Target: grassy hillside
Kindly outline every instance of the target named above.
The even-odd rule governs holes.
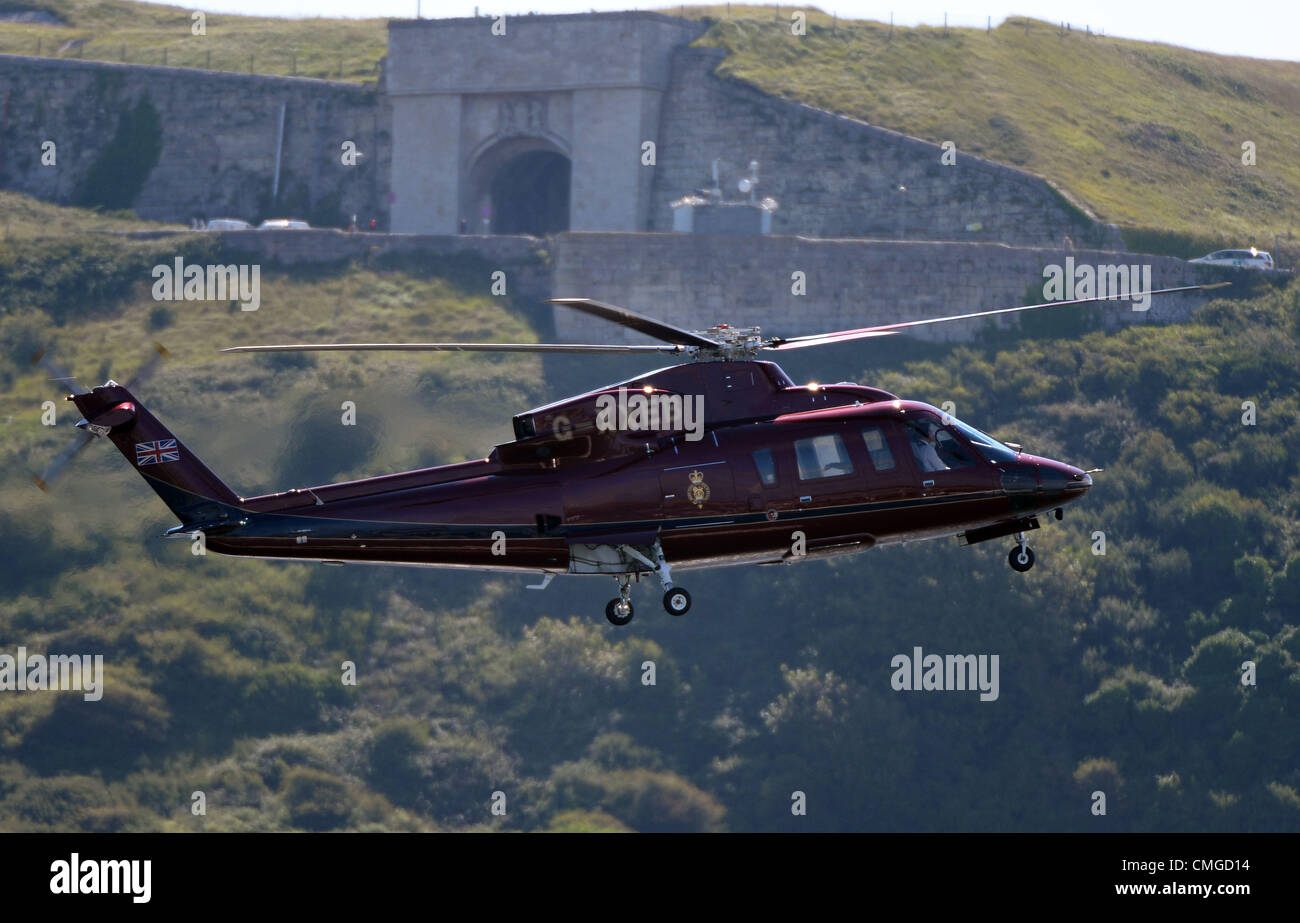
[[[90,231],[123,231],[177,229],[181,226],[139,219],[133,212],[103,213],[85,209],[59,206],[18,193],[0,189],[0,234],[21,238],[56,237],[80,234]]]
[[[113,0],[0,0],[0,53],[30,54],[111,61],[196,67],[249,73],[250,62],[256,73],[303,76],[375,82],[379,60],[386,54],[387,19],[275,18],[206,13],[206,35],[192,35],[192,8]],[[59,23],[4,21],[5,12],[45,11]]]
[[[529,578],[201,557],[158,533],[175,523],[143,482],[109,446],[93,444],[49,496],[27,480],[69,439],[75,416],[60,402],[57,426],[41,426],[41,402],[61,393],[27,358],[43,346],[86,384],[129,376],[160,340],[174,356],[137,395],[235,489],[248,493],[479,456],[509,436],[509,413],[635,372],[640,362],[579,357],[326,355],[311,359],[217,355],[219,346],[293,338],[532,339],[529,309],[486,295],[487,267],[468,261],[264,268],[262,309],[251,314],[208,303],[157,304],[148,296],[148,267],[179,254],[194,262],[225,258],[203,235],[149,242],[70,232],[53,239],[0,239],[0,651],[104,652],[108,687],[98,704],[68,694],[0,696],[0,830],[811,829],[1300,830],[1300,357],[1300,287],[1205,306],[1191,324],[1053,339],[1020,334],[962,348],[843,345],[783,362],[797,380],[859,379],[937,404],[952,399],[960,416],[1040,453],[1105,469],[1087,499],[1032,536],[1039,566],[1024,576],[1006,568],[1007,541],[964,548],[951,541],[891,548],[833,561],[690,574],[694,611],[674,620],[639,586],[637,619],[619,630],[600,615],[614,582],[563,577],[542,594],[522,589]],[[889,660],[917,645],[934,652],[993,652],[1001,657],[1001,698],[894,693]],[[1108,817],[1089,815],[1090,792],[1108,791]],[[808,793],[809,816],[790,816],[790,791]],[[1240,684],[1240,663],[1257,662],[1258,685]],[[341,426],[341,401],[356,402],[357,426]],[[508,796],[506,817],[488,814],[496,790]],[[342,661],[357,664],[358,685],[340,683]],[[189,812],[194,790],[206,793],[207,815]],[[657,664],[656,686],[640,684],[645,660]],[[1242,425],[1242,401],[1257,405],[1257,425]],[[1097,530],[1106,533],[1106,555],[1093,554]]]
[[[791,36],[788,17],[777,23],[771,9],[733,8],[731,19],[716,5],[707,12],[718,20],[702,42],[731,52],[720,72],[752,82],[764,90],[934,141],[952,140],[960,150],[1024,168],[1053,180],[1107,221],[1129,228],[1153,227],[1272,248],[1274,233],[1299,235],[1300,163],[1291,153],[1300,149],[1300,63],[1226,57],[1169,46],[1071,32],[1062,38],[1054,24],[1012,18],[988,35],[983,29],[898,28],[873,22],[838,20],[813,12],[806,37]],[[1256,144],[1257,166],[1242,166],[1242,141]]]
[[[1060,37],[1057,25],[1012,18],[988,35],[981,29],[896,28],[875,22],[837,20],[814,10],[804,37],[790,35],[788,13],[778,20],[773,7],[685,6],[685,16],[706,19],[713,25],[701,42],[731,52],[720,70],[765,90],[937,142],[950,139],[963,151],[1045,175],[1102,218],[1130,230],[1131,246],[1186,256],[1222,245],[1274,248],[1274,234],[1295,236],[1281,249],[1300,252],[1300,160],[1291,155],[1300,148],[1300,64],[1211,55],[1165,45],[1072,33]],[[111,0],[0,0],[0,9],[46,9],[63,24],[0,22],[0,52],[53,55],[114,60],[162,64],[204,67],[247,72],[251,54],[256,72],[373,80],[386,47],[386,20],[276,19],[210,14],[206,36],[193,36],[189,9]],[[1250,168],[1241,164],[1242,141],[1254,141],[1258,163]],[[1178,233],[1177,237],[1138,232],[1146,229]]]

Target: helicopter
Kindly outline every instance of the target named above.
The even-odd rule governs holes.
[[[955,536],[966,545],[1013,536],[1008,566],[1024,574],[1036,561],[1024,535],[1087,494],[1097,471],[1026,453],[1020,445],[1004,443],[929,404],[851,382],[799,385],[763,354],[891,336],[914,327],[1120,298],[1111,295],[997,309],[804,336],[764,337],[760,328],[719,324],[703,331],[688,330],[621,307],[585,298],[554,298],[550,303],[601,318],[658,341],[647,344],[421,343],[338,343],[235,346],[222,352],[337,351],[434,351],[662,354],[686,360],[514,415],[514,438],[476,460],[252,497],[238,496],[146,408],[127,387],[113,381],[66,396],[82,414],[77,441],[36,482],[42,487],[95,436],[112,442],[181,522],[165,536],[203,539],[207,549],[227,555],[304,560],[329,564],[372,563],[531,573],[541,577],[530,589],[545,589],[557,575],[606,576],[618,582],[618,594],[605,607],[607,621],[621,627],[633,619],[631,585],[645,577],[659,581],[665,611],[679,617],[691,610],[691,593],[673,581],[675,572],[732,565],[780,565],[861,552],[878,546]],[[1125,300],[1221,287],[1219,283],[1173,287],[1123,296]]]

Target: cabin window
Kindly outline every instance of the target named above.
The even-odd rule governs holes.
[[[890,470],[895,468],[895,462],[881,426],[873,426],[863,429],[862,434],[874,468],[877,472]]]
[[[776,470],[772,453],[769,449],[761,449],[753,452],[754,463],[764,486],[774,486],[777,482]]]
[[[800,480],[805,480],[853,474],[853,467],[841,437],[833,433],[799,440],[794,443],[798,464]]]

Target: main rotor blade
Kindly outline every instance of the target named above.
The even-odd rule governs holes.
[[[419,351],[575,353],[638,352],[681,353],[686,351],[685,347],[678,345],[606,345],[584,344],[446,343],[353,343],[349,344],[304,344],[241,346],[222,349],[224,353],[312,351]]]
[[[1117,296],[1112,295],[1056,301],[1030,305],[1001,308],[950,316],[909,321],[863,328],[788,338],[774,338],[766,348],[773,349],[792,349],[847,341],[896,332],[907,328],[1039,309],[1106,301],[1126,301],[1156,295],[1222,288],[1232,283],[1226,282],[1181,286]]]
[[[609,321],[669,343],[713,349],[719,348],[722,344],[715,340],[618,306],[583,298],[551,298],[547,302],[572,308]]]
[[[895,331],[871,329],[843,331],[785,339],[778,338],[771,341],[772,345],[765,345],[763,349],[778,350],[788,350],[829,344],[861,339],[883,337],[893,335]]]

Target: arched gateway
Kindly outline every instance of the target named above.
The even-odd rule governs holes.
[[[572,165],[567,153],[547,139],[535,137],[515,137],[495,142],[473,159],[468,181],[469,201],[462,203],[462,212],[466,217],[466,230],[472,233],[525,234],[540,236],[570,229]]]
[[[667,89],[673,51],[693,41],[705,26],[648,12],[567,16],[506,16],[503,27],[491,17],[391,22],[386,75],[387,94],[392,104],[392,228],[397,232],[546,234],[561,231],[636,231],[649,229],[652,170],[642,163],[643,144],[657,137],[662,99]]]

